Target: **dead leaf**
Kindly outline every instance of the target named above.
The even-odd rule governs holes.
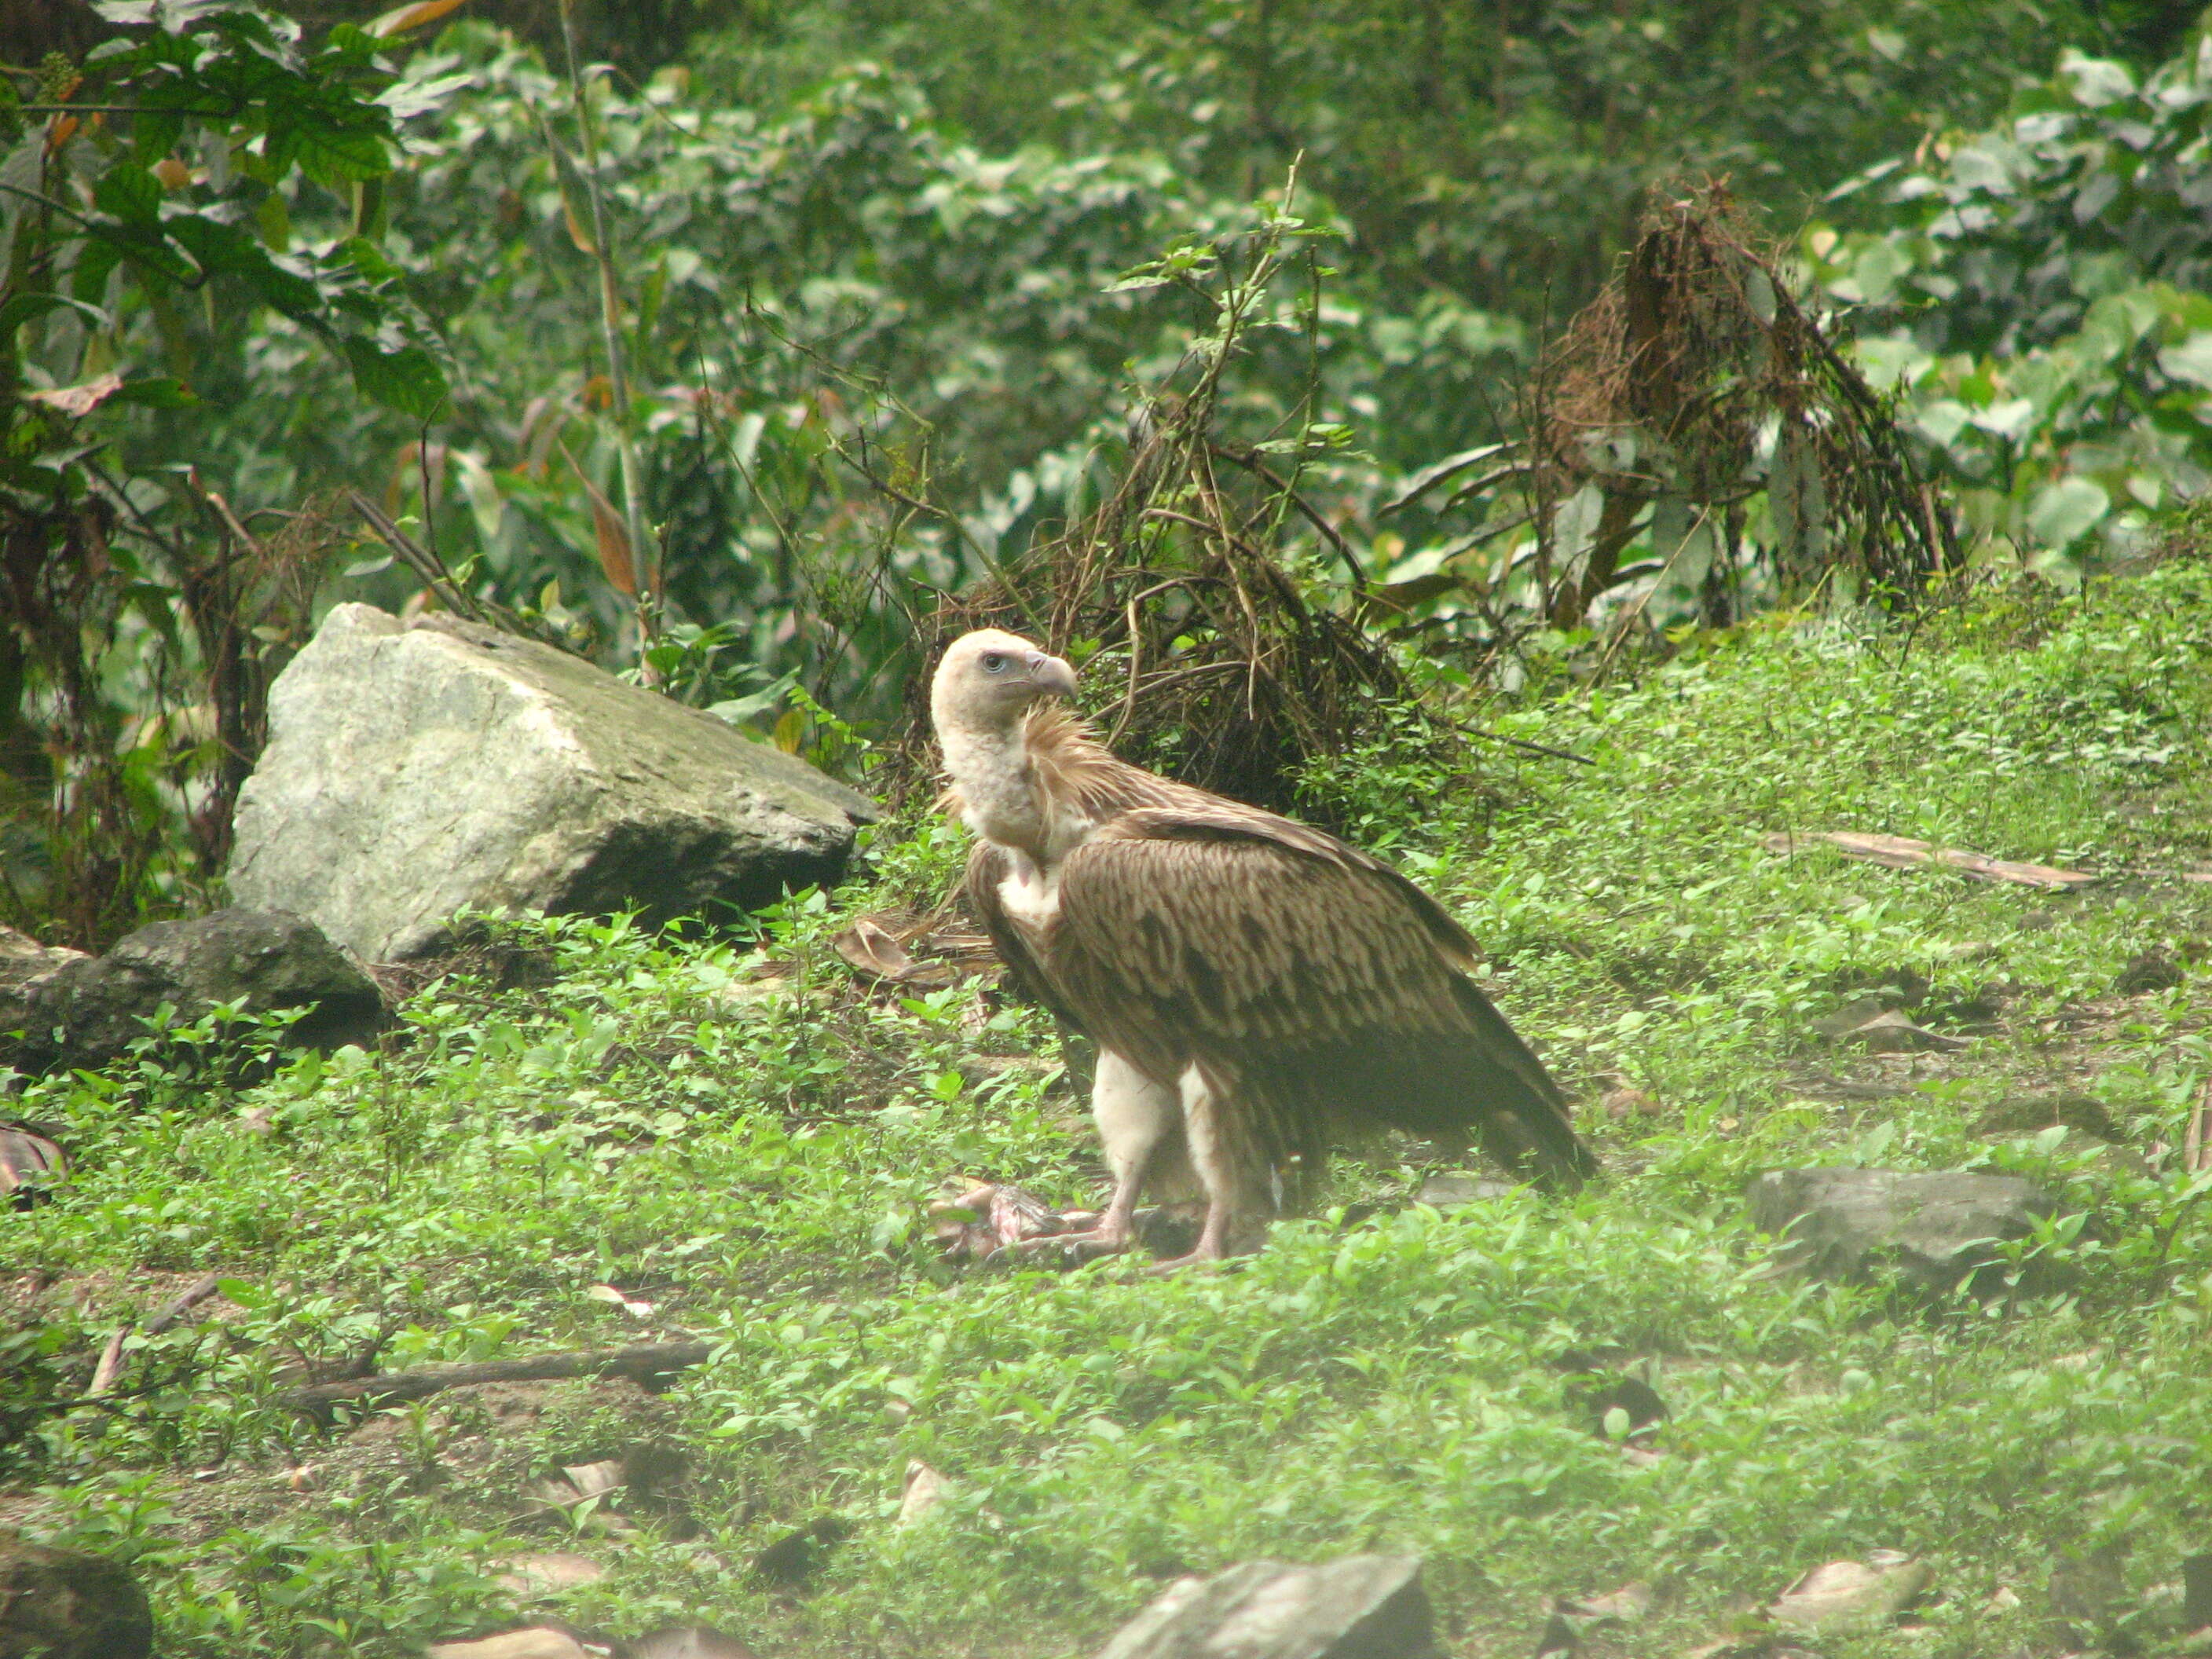
[[[633,1317],[642,1319],[648,1317],[654,1312],[654,1304],[648,1301],[633,1298],[615,1286],[605,1284],[596,1284],[587,1287],[585,1295],[588,1297],[619,1307]]]
[[[907,1466],[902,1504],[893,1524],[903,1528],[920,1522],[943,1502],[949,1487],[945,1479],[920,1460],[911,1460]]]
[[[1646,1091],[1632,1086],[1626,1085],[1612,1090],[1601,1097],[1601,1104],[1607,1116],[1616,1122],[1633,1115],[1658,1116],[1663,1109],[1659,1101]]]
[[[623,1486],[625,1480],[623,1465],[620,1460],[607,1460],[574,1466],[564,1466],[562,1472],[580,1496],[586,1498],[600,1496]]]
[[[517,1594],[531,1596],[541,1595],[598,1582],[605,1577],[607,1570],[590,1558],[573,1553],[556,1552],[514,1557],[503,1564],[505,1569],[495,1576],[495,1582]]]
[[[123,387],[120,374],[111,372],[94,380],[72,387],[37,390],[22,394],[27,401],[44,404],[73,418],[83,417]]]
[[[190,167],[175,156],[167,156],[155,164],[151,170],[166,188],[173,190],[185,188],[193,179]]]
[[[366,33],[377,39],[390,39],[442,18],[459,8],[465,0],[413,0],[413,3],[403,5],[380,15],[366,26]]]
[[[1900,870],[1932,865],[1953,869],[1970,878],[2049,890],[2073,889],[2096,882],[2098,877],[2030,863],[1997,860],[1961,849],[1937,848],[1924,842],[1905,837],[1855,832],[1780,832],[1763,836],[1763,845],[1776,854],[1791,854],[1805,843],[1822,843],[1834,848],[1850,857]]]
[[[1607,1595],[1580,1600],[1561,1599],[1557,1604],[1558,1611],[1571,1617],[1630,1622],[1644,1618],[1650,1611],[1655,1597],[1650,1584],[1636,1580]]]
[[[1870,1551],[1867,1561],[1842,1560],[1829,1562],[1806,1573],[1766,1610],[1776,1625],[1809,1633],[1892,1619],[1929,1587],[1934,1577],[1933,1569],[1897,1551]]]
[[[629,535],[621,515],[579,465],[564,444],[556,442],[586,493],[594,526],[599,558],[610,584],[627,597],[635,600],[639,592],[635,556]]]
[[[861,974],[895,983],[907,981],[915,972],[918,964],[897,936],[884,925],[884,915],[862,916],[832,936],[832,945],[841,957]]]

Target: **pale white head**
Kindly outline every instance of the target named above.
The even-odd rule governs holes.
[[[932,717],[941,738],[952,731],[979,735],[1012,731],[1024,720],[1033,706],[1043,697],[1073,696],[1079,684],[1073,666],[1020,636],[1000,629],[981,629],[962,635],[947,648],[932,680]]]

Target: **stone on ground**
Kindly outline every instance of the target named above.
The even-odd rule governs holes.
[[[556,1624],[543,1624],[470,1640],[432,1644],[426,1650],[426,1659],[592,1659],[592,1652],[570,1628]]]
[[[1759,1230],[1788,1238],[1781,1257],[1786,1264],[1825,1279],[1865,1280],[1885,1263],[1893,1264],[1907,1279],[1939,1291],[1949,1290],[1996,1259],[1993,1243],[2026,1237],[2054,1206],[2032,1182],[2015,1177],[1963,1171],[1923,1173],[1848,1168],[1813,1168],[1769,1171],[1753,1181],[1748,1195],[1751,1220]]]
[[[24,1028],[29,1018],[31,1000],[38,989],[68,963],[88,959],[87,953],[65,947],[41,945],[37,940],[13,928],[0,927],[0,1041],[8,1034]]]
[[[721,905],[757,908],[789,889],[839,878],[871,803],[799,759],[549,646],[438,614],[405,623],[369,605],[338,605],[271,690],[270,743],[239,799],[229,887],[240,902],[296,910],[367,960],[398,960],[432,952],[448,942],[448,919],[459,908],[600,915],[635,908],[652,922]]]
[[[0,1538],[0,1659],[143,1659],[152,1651],[153,1622],[147,1595],[120,1565],[103,1556],[46,1547],[9,1535]]]
[[[235,1005],[250,1014],[300,1012],[286,1039],[297,1046],[329,1048],[371,1039],[386,1017],[382,995],[368,974],[311,923],[293,914],[228,908],[193,920],[152,924],[123,939],[106,956],[69,962],[39,984],[30,1000],[21,1065],[57,1069],[98,1066],[119,1055],[149,1031],[146,1021],[167,1003],[185,1020],[198,1018],[219,1005]]]
[[[1428,1659],[1436,1653],[1430,1604],[1420,1582],[1420,1560],[1413,1557],[1358,1554],[1311,1567],[1263,1561],[1240,1564],[1209,1579],[1185,1578],[1164,1592],[1114,1636],[1098,1659]]]

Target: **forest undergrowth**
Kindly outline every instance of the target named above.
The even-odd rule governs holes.
[[[1413,1143],[1336,1168],[1331,1202],[1230,1269],[1150,1279],[1115,1261],[1071,1271],[947,1263],[927,1215],[948,1181],[1013,1181],[1057,1203],[1092,1198],[1100,1162],[1050,1023],[972,980],[907,992],[858,981],[830,942],[857,914],[936,905],[957,872],[963,836],[934,819],[876,831],[861,879],[785,904],[756,944],[571,921],[507,927],[503,946],[419,988],[377,1051],[283,1056],[258,1077],[210,1065],[186,1028],[104,1073],[28,1083],[17,1108],[69,1146],[73,1171],[0,1235],[8,1323],[4,1519],[128,1560],[153,1591],[167,1656],[393,1655],[543,1612],[617,1632],[697,1617],[769,1655],[1054,1655],[1087,1651],[1170,1578],[1247,1559],[1402,1550],[1424,1556],[1447,1650],[1468,1657],[1530,1653],[1556,1598],[1651,1586],[1648,1615],[1583,1632],[1589,1655],[1771,1651],[1759,1609],[1821,1562],[1905,1551],[1934,1576],[1905,1618],[1807,1643],[1831,1656],[2180,1651],[2183,1561],[2207,1551],[2212,1401],[2203,1384],[2212,1303],[2212,1176],[2183,1171],[2178,1150],[2212,1066],[2205,1026],[2212,838],[2212,569],[2181,562],[2070,595],[2021,582],[1903,628],[1791,614],[1677,640],[1672,659],[1596,688],[1537,672],[1497,729],[1589,760],[1486,748],[1480,776],[1377,746],[1308,780],[1353,833],[1443,896],[1481,941],[1495,997],[1567,1083],[1609,1174],[1572,1200],[1514,1192],[1444,1211],[1411,1201],[1426,1152]],[[1751,1176],[1803,1164],[2014,1170],[2049,1185],[2058,1213],[2013,1252],[2012,1292],[1942,1301],[1790,1278],[1742,1217]],[[302,1377],[690,1337],[719,1346],[659,1394],[628,1382],[500,1383],[321,1426],[281,1403]],[[1882,832],[2094,873],[2094,885],[2054,893],[1767,847],[1784,830]],[[1875,985],[1958,1045],[1930,1054],[1859,1055],[1822,1040],[1815,1022]],[[78,1405],[108,1339],[210,1272],[222,1290],[168,1332],[127,1338],[114,1391]],[[1644,1384],[1668,1415],[1630,1430],[1562,1374],[1572,1349]],[[587,1556],[603,1577],[543,1593],[514,1564],[552,1551]],[[946,1483],[926,1516],[897,1524],[912,1462]],[[561,1471],[618,1460],[627,1484],[586,1497]],[[2057,1095],[2075,1127],[2039,1127],[2035,1103]]]

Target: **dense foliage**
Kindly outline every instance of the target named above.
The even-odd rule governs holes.
[[[252,6],[121,0],[103,10],[121,32],[76,65],[55,58],[23,82],[0,78],[0,542],[5,544],[0,641],[0,760],[15,824],[3,893],[9,912],[94,942],[123,930],[145,906],[212,881],[227,846],[230,802],[256,751],[273,647],[302,637],[310,620],[298,560],[245,527],[259,508],[286,519],[294,500],[252,500],[252,483],[227,468],[199,472],[201,419],[242,407],[266,389],[254,319],[275,315],[327,362],[344,362],[356,392],[420,422],[440,411],[446,387],[434,344],[374,241],[383,181],[393,164],[393,109],[375,96],[389,81],[371,35],[346,25],[309,47],[293,27]],[[288,203],[306,191],[342,209],[324,236],[295,243]]]
[[[1986,131],[1949,133],[1838,188],[1841,205],[1877,197],[1886,229],[1847,234],[1816,226],[1803,246],[1826,292],[1856,311],[1861,352],[1881,382],[1908,398],[1918,430],[1953,478],[1966,522],[1983,545],[2067,568],[2066,554],[2129,555],[2149,538],[2158,509],[2200,495],[2212,479],[2212,246],[2203,230],[2212,200],[2212,39],[2139,78],[2120,62],[2069,54],[2054,77],[2021,92],[2007,120]]]
[[[1877,164],[1771,271],[1823,283],[1808,312],[1907,402],[1923,464],[1951,479],[1972,557],[2022,558],[2070,580],[2085,550],[2139,548],[2203,478],[2192,160],[2201,105],[2196,46],[2151,14],[2027,0],[1998,5],[1443,6],[938,0],[918,9],[830,0],[773,12],[674,5],[629,19],[512,5],[519,37],[428,0],[360,26],[325,8],[306,30],[243,3],[107,5],[108,45],[13,77],[16,162],[52,186],[9,197],[10,347],[27,376],[9,418],[40,501],[94,515],[40,531],[45,574],[12,599],[6,763],[20,920],[52,916],[87,940],[208,890],[223,852],[228,801],[258,743],[258,690],[332,599],[421,604],[427,567],[530,628],[829,759],[886,730],[913,660],[916,617],[1095,508],[1221,303],[1210,263],[1285,209],[1318,227],[1240,337],[1218,407],[1224,441],[1296,445],[1312,519],[1286,515],[1273,550],[1325,605],[1496,682],[1547,630],[1712,623],[1818,581],[1793,565],[1805,515],[1790,427],[1745,417],[1709,507],[1662,477],[1610,495],[1578,477],[1433,494],[1382,517],[1429,464],[1527,434],[1540,343],[1590,298],[1661,182],[1713,171],[1783,226],[1853,169]],[[361,543],[344,489],[382,505],[426,558]],[[94,534],[114,577],[55,589]],[[1121,280],[1170,249],[1165,279]]]

